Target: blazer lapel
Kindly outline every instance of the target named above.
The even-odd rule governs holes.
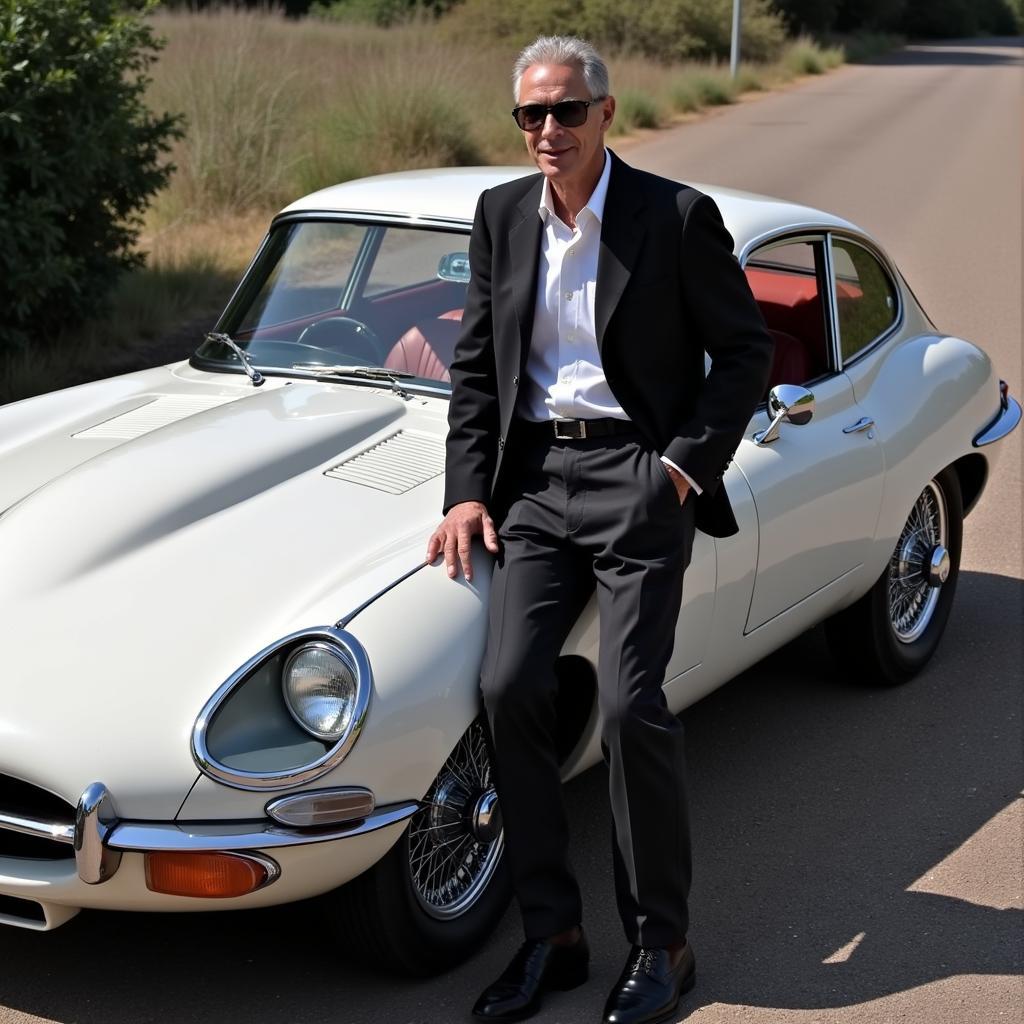
[[[634,182],[632,169],[609,150],[612,162],[603,218],[596,283],[595,306],[596,341],[600,352],[607,326],[632,273],[645,231],[645,221],[637,213],[644,206],[642,188],[638,182]]]
[[[520,347],[513,365],[518,366],[521,372],[531,339],[535,307],[542,228],[542,223],[538,210],[543,183],[543,177],[538,175],[538,181],[517,204],[517,209],[522,218],[509,232],[509,246],[512,274],[512,286],[516,317],[518,322]]]

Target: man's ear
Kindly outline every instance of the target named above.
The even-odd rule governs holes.
[[[602,107],[602,114],[601,131],[604,132],[609,129],[613,120],[615,109],[615,98],[610,95],[604,101]]]

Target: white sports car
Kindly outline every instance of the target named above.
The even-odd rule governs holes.
[[[5,666],[0,686],[0,923],[46,931],[86,908],[178,911],[255,907],[321,895],[349,946],[415,972],[438,971],[474,951],[508,903],[500,820],[477,686],[488,600],[489,560],[480,546],[472,584],[422,563],[427,538],[440,518],[450,363],[468,282],[467,238],[480,190],[529,171],[512,168],[423,171],[358,180],[310,195],[280,213],[217,325],[190,360],[0,407],[0,608]],[[1000,445],[1022,412],[977,345],[937,330],[878,243],[838,216],[759,195],[700,185],[717,202],[776,345],[770,389],[724,479],[741,530],[723,541],[698,533],[664,692],[677,712],[822,619],[845,667],[859,680],[882,685],[905,682],[933,655],[954,601],[964,517],[980,499]],[[601,759],[595,698],[596,610],[592,602],[578,619],[560,657],[560,747],[566,779]]]

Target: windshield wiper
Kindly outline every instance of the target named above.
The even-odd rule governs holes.
[[[292,369],[310,372],[318,376],[350,376],[365,379],[390,381],[394,393],[404,399],[408,399],[409,395],[402,387],[400,383],[401,379],[415,378],[416,374],[406,371],[377,366],[355,365],[327,365],[304,363],[292,364]]]
[[[206,333],[205,340],[218,342],[229,346],[239,358],[245,372],[252,382],[254,387],[261,386],[265,380],[262,374],[252,366],[246,354],[231,336],[222,332],[211,331]]]
[[[319,375],[342,376],[354,376],[372,379],[389,380],[395,380],[416,377],[414,373],[408,371],[362,365],[327,365],[311,363],[292,364],[292,369],[308,371]]]

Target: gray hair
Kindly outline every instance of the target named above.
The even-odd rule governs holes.
[[[514,102],[519,103],[519,92],[522,78],[527,69],[537,64],[547,64],[577,66],[581,71],[592,99],[609,95],[609,76],[607,66],[592,44],[576,36],[540,36],[521,51],[514,62],[512,75],[513,83]]]

